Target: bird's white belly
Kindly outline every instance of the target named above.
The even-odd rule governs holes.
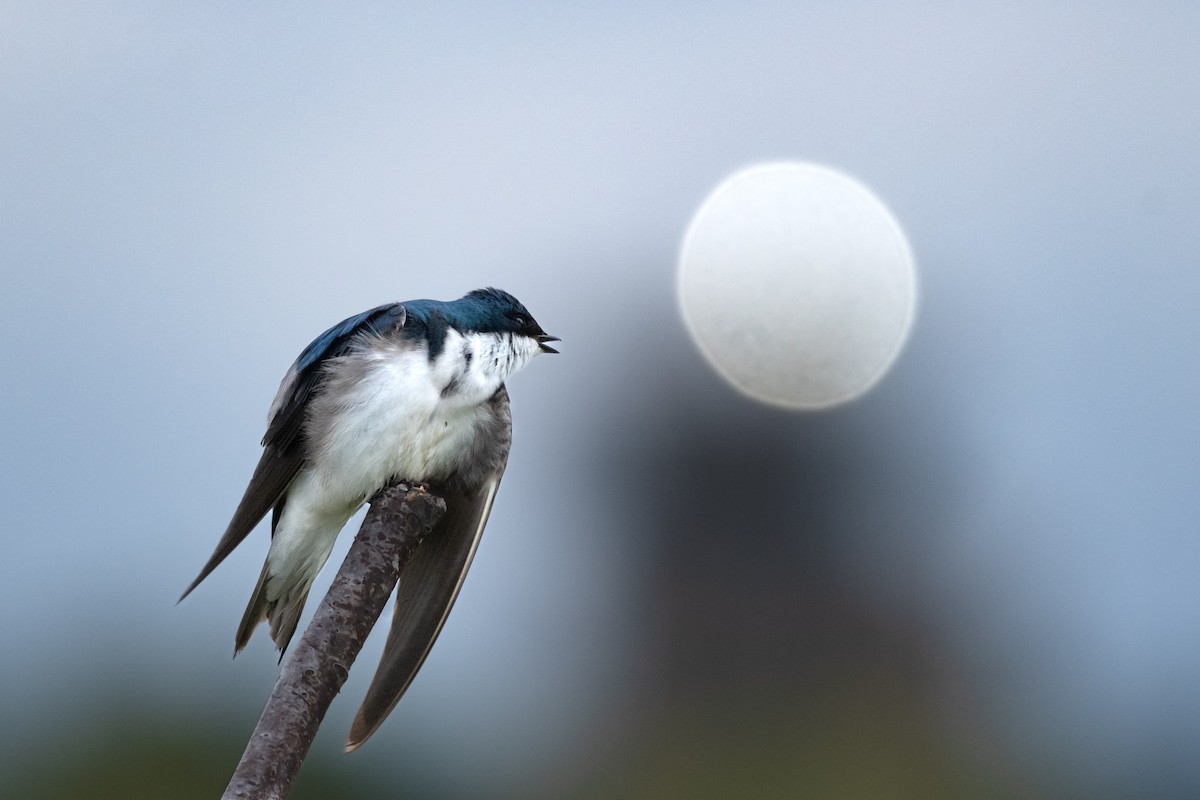
[[[447,395],[442,391],[454,375],[449,355],[432,364],[421,351],[407,351],[372,358],[360,381],[337,400],[340,410],[314,445],[309,465],[331,496],[362,502],[392,477],[434,481],[443,479],[460,467],[462,458],[473,451],[472,443],[487,412],[482,403],[496,388],[481,387],[489,393],[480,397],[464,397],[461,392]]]

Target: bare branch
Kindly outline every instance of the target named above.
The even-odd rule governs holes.
[[[348,671],[391,594],[408,559],[447,508],[444,501],[421,488],[395,482],[379,491],[370,501],[370,509],[336,577],[290,657],[285,661],[279,678],[222,800],[279,800],[285,796],[310,747],[328,707],[347,679]]]

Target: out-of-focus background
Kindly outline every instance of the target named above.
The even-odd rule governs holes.
[[[0,330],[6,348],[0,406],[0,642],[0,793],[7,797],[218,797],[278,672],[265,634],[232,661],[232,636],[268,544],[264,527],[180,606],[174,602],[212,550],[255,464],[266,411],[284,369],[316,332],[368,306],[416,297],[452,298],[493,283],[518,295],[564,346],[511,380],[516,445],[491,523],[454,614],[419,678],[377,737],[349,757],[340,748],[382,644],[373,637],[323,726],[294,797],[413,798],[1179,798],[1200,796],[1200,508],[1200,7],[1182,3],[823,3],[353,4],[337,10],[284,4],[21,3],[5,3],[0,28]],[[918,324],[894,371],[865,399],[825,414],[792,414],[753,405],[719,381],[685,337],[673,292],[678,243],[694,209],[735,168],[782,157],[827,163],[872,187],[907,229],[921,272]]]

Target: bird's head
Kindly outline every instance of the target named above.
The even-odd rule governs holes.
[[[459,324],[477,332],[486,333],[510,334],[533,339],[541,353],[558,353],[547,343],[561,340],[544,331],[526,308],[515,297],[499,289],[488,288],[474,290],[456,302],[459,307]]]

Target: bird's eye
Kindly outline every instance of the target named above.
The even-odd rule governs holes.
[[[525,328],[529,323],[529,318],[522,314],[518,313],[512,316],[513,323],[519,328]]]

